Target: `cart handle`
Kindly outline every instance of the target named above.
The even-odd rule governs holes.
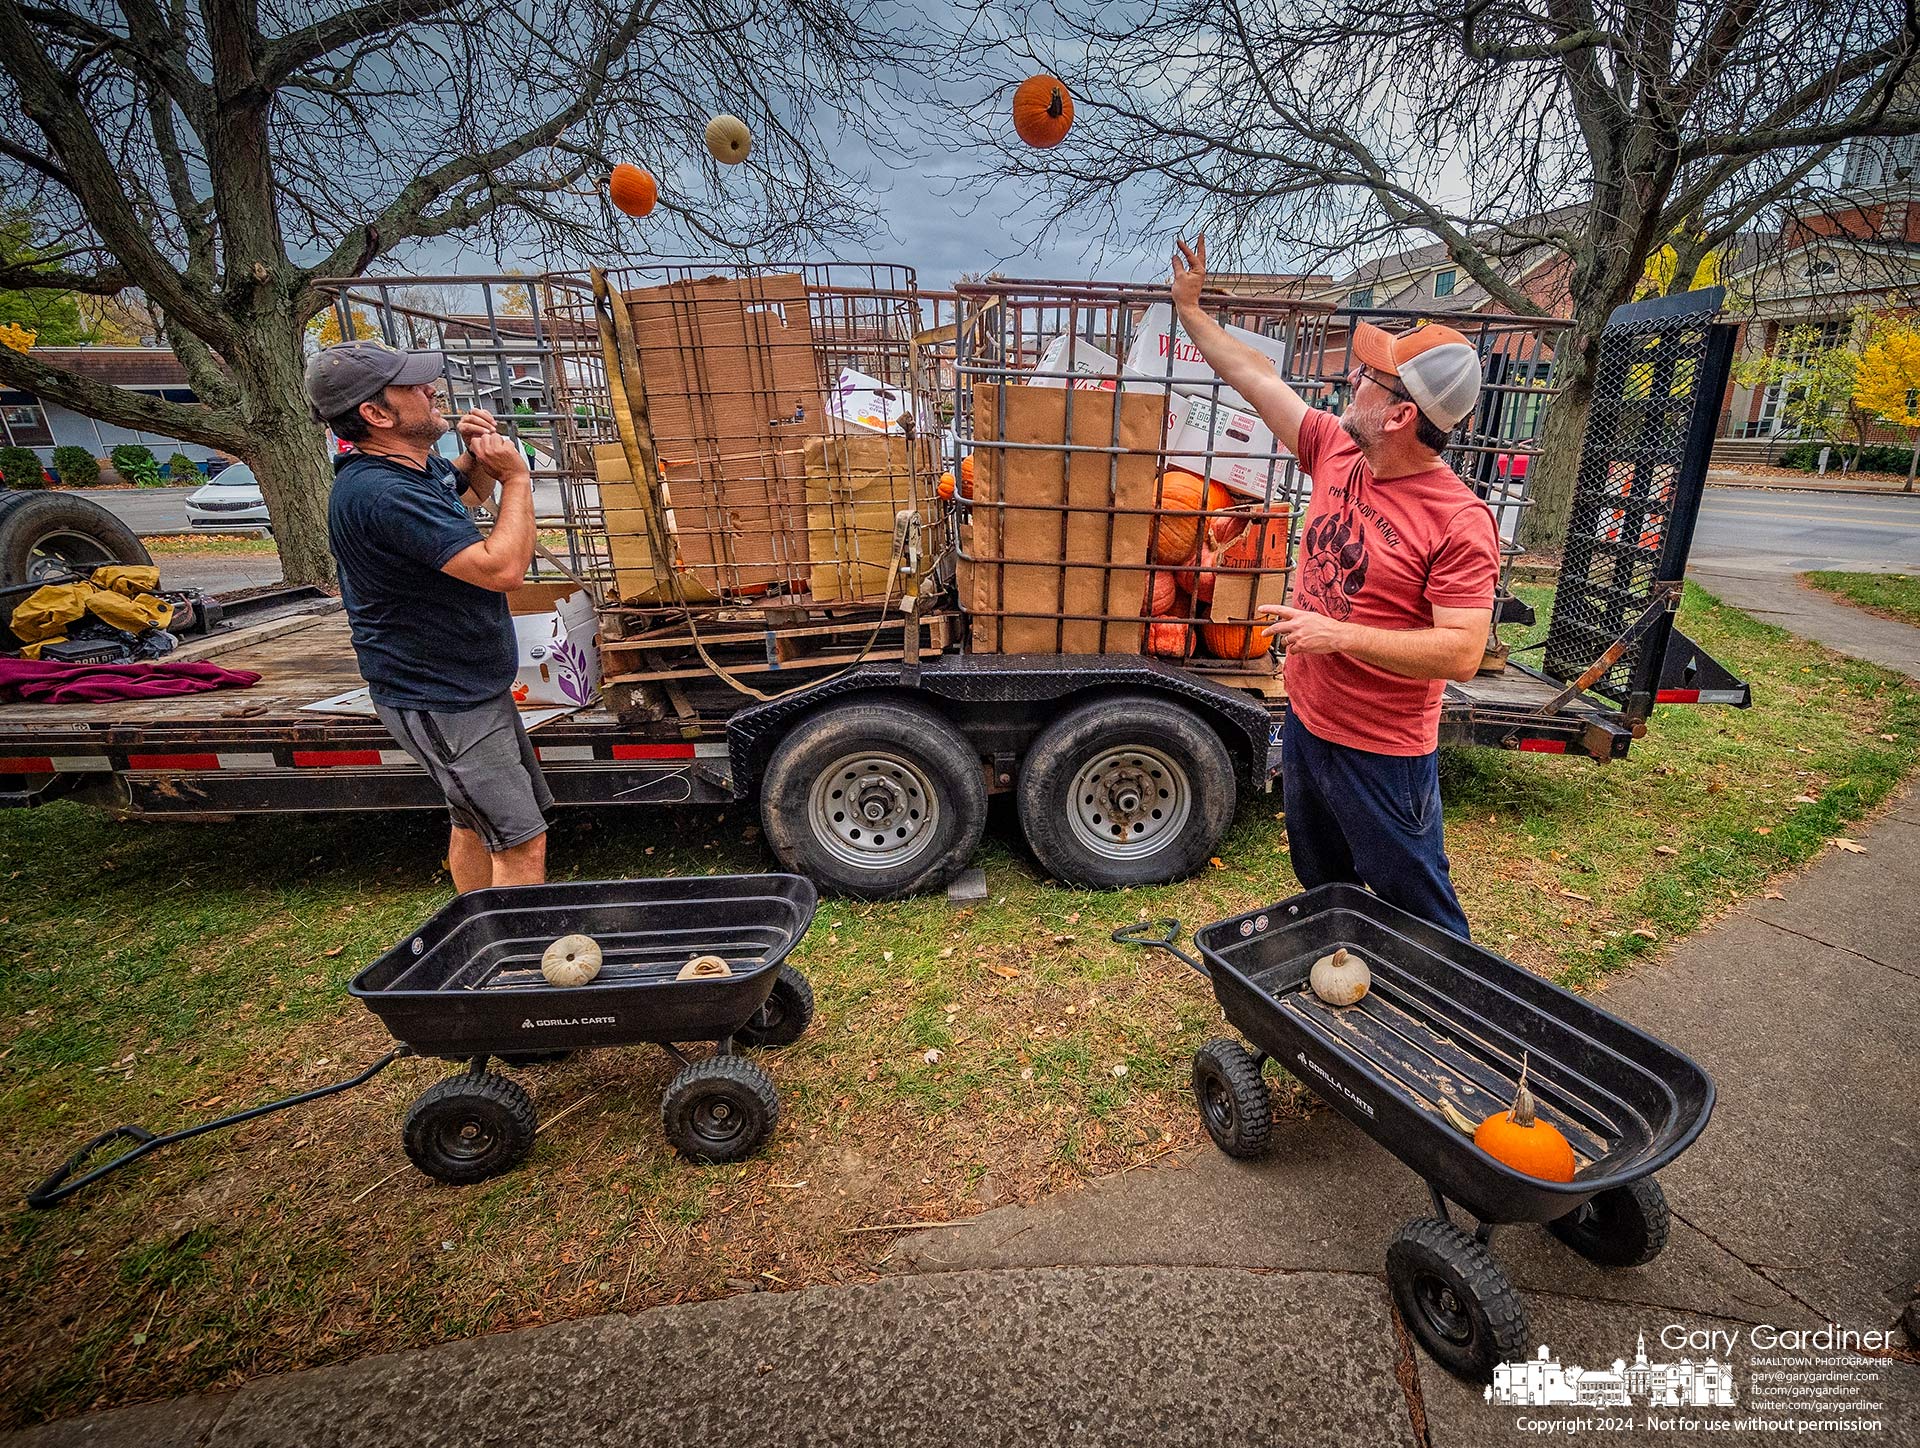
[[[1201,975],[1210,979],[1210,971],[1205,963],[1175,945],[1181,930],[1181,921],[1171,917],[1164,917],[1156,921],[1145,921],[1121,927],[1113,932],[1111,938],[1116,942],[1128,945],[1137,945],[1164,950]]]
[[[91,1183],[167,1145],[343,1091],[365,1083],[399,1059],[415,1054],[411,1047],[402,1044],[354,1077],[163,1135],[157,1136],[138,1125],[124,1125],[111,1129],[85,1144],[53,1173],[29,1190],[25,1199],[28,1207],[38,1210],[49,1209]],[[97,1151],[121,1139],[135,1144],[129,1149],[83,1175],[74,1175]]]

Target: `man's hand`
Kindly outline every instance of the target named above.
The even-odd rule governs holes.
[[[478,432],[469,439],[469,451],[479,469],[504,484],[530,480],[526,458],[519,446],[502,434],[495,432]]]
[[[1206,260],[1206,241],[1202,232],[1191,247],[1183,240],[1176,238],[1176,251],[1173,257],[1171,286],[1173,303],[1178,308],[1198,306],[1205,282]]]
[[[497,420],[491,412],[485,409],[473,409],[462,415],[456,422],[456,431],[463,444],[470,449],[476,437],[489,434],[498,435]]]
[[[1258,607],[1257,613],[1277,620],[1263,630],[1265,636],[1278,639],[1286,653],[1325,654],[1345,651],[1349,641],[1349,625],[1316,612],[1277,604],[1269,604]]]

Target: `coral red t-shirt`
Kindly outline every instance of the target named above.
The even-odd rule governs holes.
[[[1302,422],[1297,452],[1300,466],[1315,482],[1298,549],[1291,604],[1334,618],[1389,631],[1432,628],[1435,608],[1492,608],[1498,573],[1498,536],[1491,511],[1449,467],[1379,481],[1335,416],[1311,409]],[[1344,654],[1287,654],[1284,667],[1288,703],[1311,733],[1327,741],[1371,752],[1402,756],[1422,755],[1436,749],[1444,680],[1413,680]]]

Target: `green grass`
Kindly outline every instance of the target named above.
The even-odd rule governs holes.
[[[191,533],[176,535],[150,536],[141,540],[153,557],[213,556],[278,556],[277,544],[272,538],[254,534]]]
[[[522,1074],[550,1128],[512,1176],[465,1191],[432,1185],[409,1167],[397,1139],[408,1105],[448,1066],[405,1060],[362,1089],[164,1151],[46,1214],[18,1207],[19,1192],[89,1136],[126,1121],[162,1131],[349,1075],[391,1044],[379,1024],[344,993],[349,977],[448,899],[442,821],[431,814],[241,820],[223,825],[121,823],[65,803],[0,818],[0,1176],[17,1188],[0,1212],[0,1419],[19,1423],[484,1331],[727,1293],[730,1279],[784,1287],[864,1276],[889,1250],[890,1237],[846,1228],[954,1216],[1148,1160],[1199,1135],[1186,1084],[1191,1050],[1222,1027],[1207,985],[1164,955],[1114,946],[1110,931],[1144,917],[1175,915],[1193,927],[1295,890],[1276,799],[1247,799],[1219,853],[1223,867],[1172,886],[1095,894],[1040,880],[1000,800],[981,854],[989,899],[958,911],[942,897],[878,904],[828,900],[793,958],[814,982],[820,1009],[806,1037],[766,1061],[782,1095],[782,1126],[763,1155],[734,1167],[689,1167],[664,1148],[656,1111],[671,1068],[654,1050],[602,1051]],[[1920,758],[1920,696],[1895,674],[1798,642],[1690,591],[1681,618],[1687,633],[1754,685],[1754,709],[1661,708],[1627,760],[1605,766],[1553,756],[1465,751],[1442,756],[1449,852],[1477,937],[1541,973],[1580,987],[1648,957],[1818,851],[1883,800]],[[766,869],[751,811],[608,809],[564,813],[550,847],[562,879]]]
[[[1839,596],[1847,602],[1877,615],[1910,624],[1920,625],[1920,577],[1910,575],[1825,571],[1815,571],[1800,575],[1803,581],[1814,587]]]

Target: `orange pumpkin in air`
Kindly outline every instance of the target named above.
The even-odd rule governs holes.
[[[1022,141],[1038,149],[1052,148],[1065,138],[1073,123],[1073,102],[1070,94],[1062,83],[1051,75],[1037,74],[1022,82],[1016,90],[1012,108],[1015,130]]]
[[[608,183],[609,196],[614,206],[628,216],[645,217],[655,208],[658,195],[657,183],[651,174],[631,164],[621,163],[614,168]]]
[[[1231,505],[1232,499],[1226,489],[1183,469],[1168,467],[1159,482],[1158,516],[1152,519],[1153,558],[1156,563],[1179,566],[1191,563],[1199,547],[1201,512],[1223,510]]]

